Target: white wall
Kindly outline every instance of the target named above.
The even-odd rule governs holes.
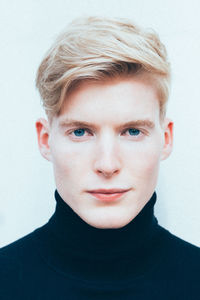
[[[200,165],[200,120],[199,116],[200,106],[200,20],[199,16],[200,4],[199,0],[170,0],[166,1],[154,0],[75,0],[71,1],[67,0],[13,0],[7,1],[1,0],[0,7],[0,99],[1,103],[0,118],[0,238],[0,246],[5,245],[28,233],[46,222],[53,212],[55,207],[54,194],[55,187],[51,165],[40,156],[37,145],[34,123],[37,118],[44,115],[34,83],[36,70],[44,54],[54,40],[55,36],[74,18],[83,15],[99,15],[131,18],[141,25],[154,28],[159,33],[162,40],[167,46],[173,72],[173,82],[168,114],[175,121],[175,134],[174,151],[170,158],[162,163],[157,191],[158,198],[155,210],[159,223],[180,237],[196,245],[200,245],[200,220],[199,216],[200,206],[199,193]]]

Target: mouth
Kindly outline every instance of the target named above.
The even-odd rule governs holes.
[[[100,190],[88,191],[91,195],[92,195],[99,200],[109,202],[109,201],[113,201],[119,199],[127,193],[130,189],[111,189],[107,190],[103,189],[98,189]]]

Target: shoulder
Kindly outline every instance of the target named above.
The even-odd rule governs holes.
[[[170,231],[160,226],[162,231],[163,231],[164,235],[164,237],[168,243],[170,249],[176,249],[181,251],[181,254],[187,254],[189,253],[194,254],[198,256],[200,256],[200,247],[189,242],[179,237]]]
[[[186,279],[199,278],[200,262],[200,249],[198,246],[188,242],[179,237],[172,233],[168,230],[160,226],[161,228],[163,239],[163,252],[165,264],[169,270],[170,268],[173,273],[175,277],[179,273],[183,277],[185,274]]]
[[[24,253],[29,250],[31,250],[32,244],[34,243],[34,239],[37,231],[41,229],[39,228],[36,229],[30,233],[7,245],[0,248],[0,256],[15,257],[19,258],[24,256]]]
[[[0,276],[4,275],[4,273],[9,274],[20,273],[20,270],[26,265],[30,265],[30,262],[36,263],[38,261],[38,257],[36,239],[37,235],[41,233],[45,227],[45,225],[43,225],[43,226],[36,229],[30,233],[23,237],[1,248],[0,249]]]
[[[39,263],[39,257],[36,253],[35,238],[36,233],[38,229],[17,240],[8,245],[1,248],[0,251],[0,287],[2,299],[21,299],[21,288],[24,282],[24,274],[26,274],[27,279],[30,275],[30,270],[33,270],[32,266],[37,266]]]

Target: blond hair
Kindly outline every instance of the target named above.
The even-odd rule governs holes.
[[[170,80],[170,68],[165,47],[161,42],[157,34],[151,30],[144,30],[126,19],[116,18],[86,17],[76,19],[68,25],[67,29],[59,35],[55,42],[49,50],[39,66],[36,79],[36,85],[39,90],[43,103],[44,108],[48,116],[52,117],[59,114],[64,100],[66,99],[67,93],[83,80],[98,80],[100,81],[117,76],[128,75],[133,76],[142,72],[148,73],[155,81],[159,96],[161,117],[165,115],[167,102],[169,94]]]

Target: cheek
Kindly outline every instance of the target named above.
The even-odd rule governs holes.
[[[159,153],[153,152],[151,153],[147,153],[149,154],[145,156],[141,159],[142,163],[143,171],[146,176],[146,177],[150,178],[149,177],[157,176],[158,171],[159,167],[160,159],[160,155],[157,154]]]
[[[69,143],[66,143],[66,141],[62,139],[57,139],[54,143],[51,150],[52,157],[52,161],[54,169],[55,175],[59,176],[60,177],[65,176],[72,177],[79,173],[80,176],[81,170],[85,169],[89,164],[87,159],[91,156],[89,155],[88,154],[88,150],[83,147],[81,147],[81,143],[79,146],[78,144],[74,145]]]
[[[155,143],[150,144],[144,144],[137,148],[135,147],[129,154],[129,158],[131,153],[131,159],[127,160],[127,164],[131,169],[131,173],[135,175],[136,177],[149,178],[156,176],[157,176],[158,171],[160,162],[161,154],[161,148],[159,143]]]
[[[74,153],[70,148],[69,146],[64,143],[63,143],[62,139],[56,139],[51,145],[51,151],[52,161],[54,169],[55,172],[58,173],[62,172],[63,173],[67,172],[73,169],[73,165],[76,160],[75,157]]]

